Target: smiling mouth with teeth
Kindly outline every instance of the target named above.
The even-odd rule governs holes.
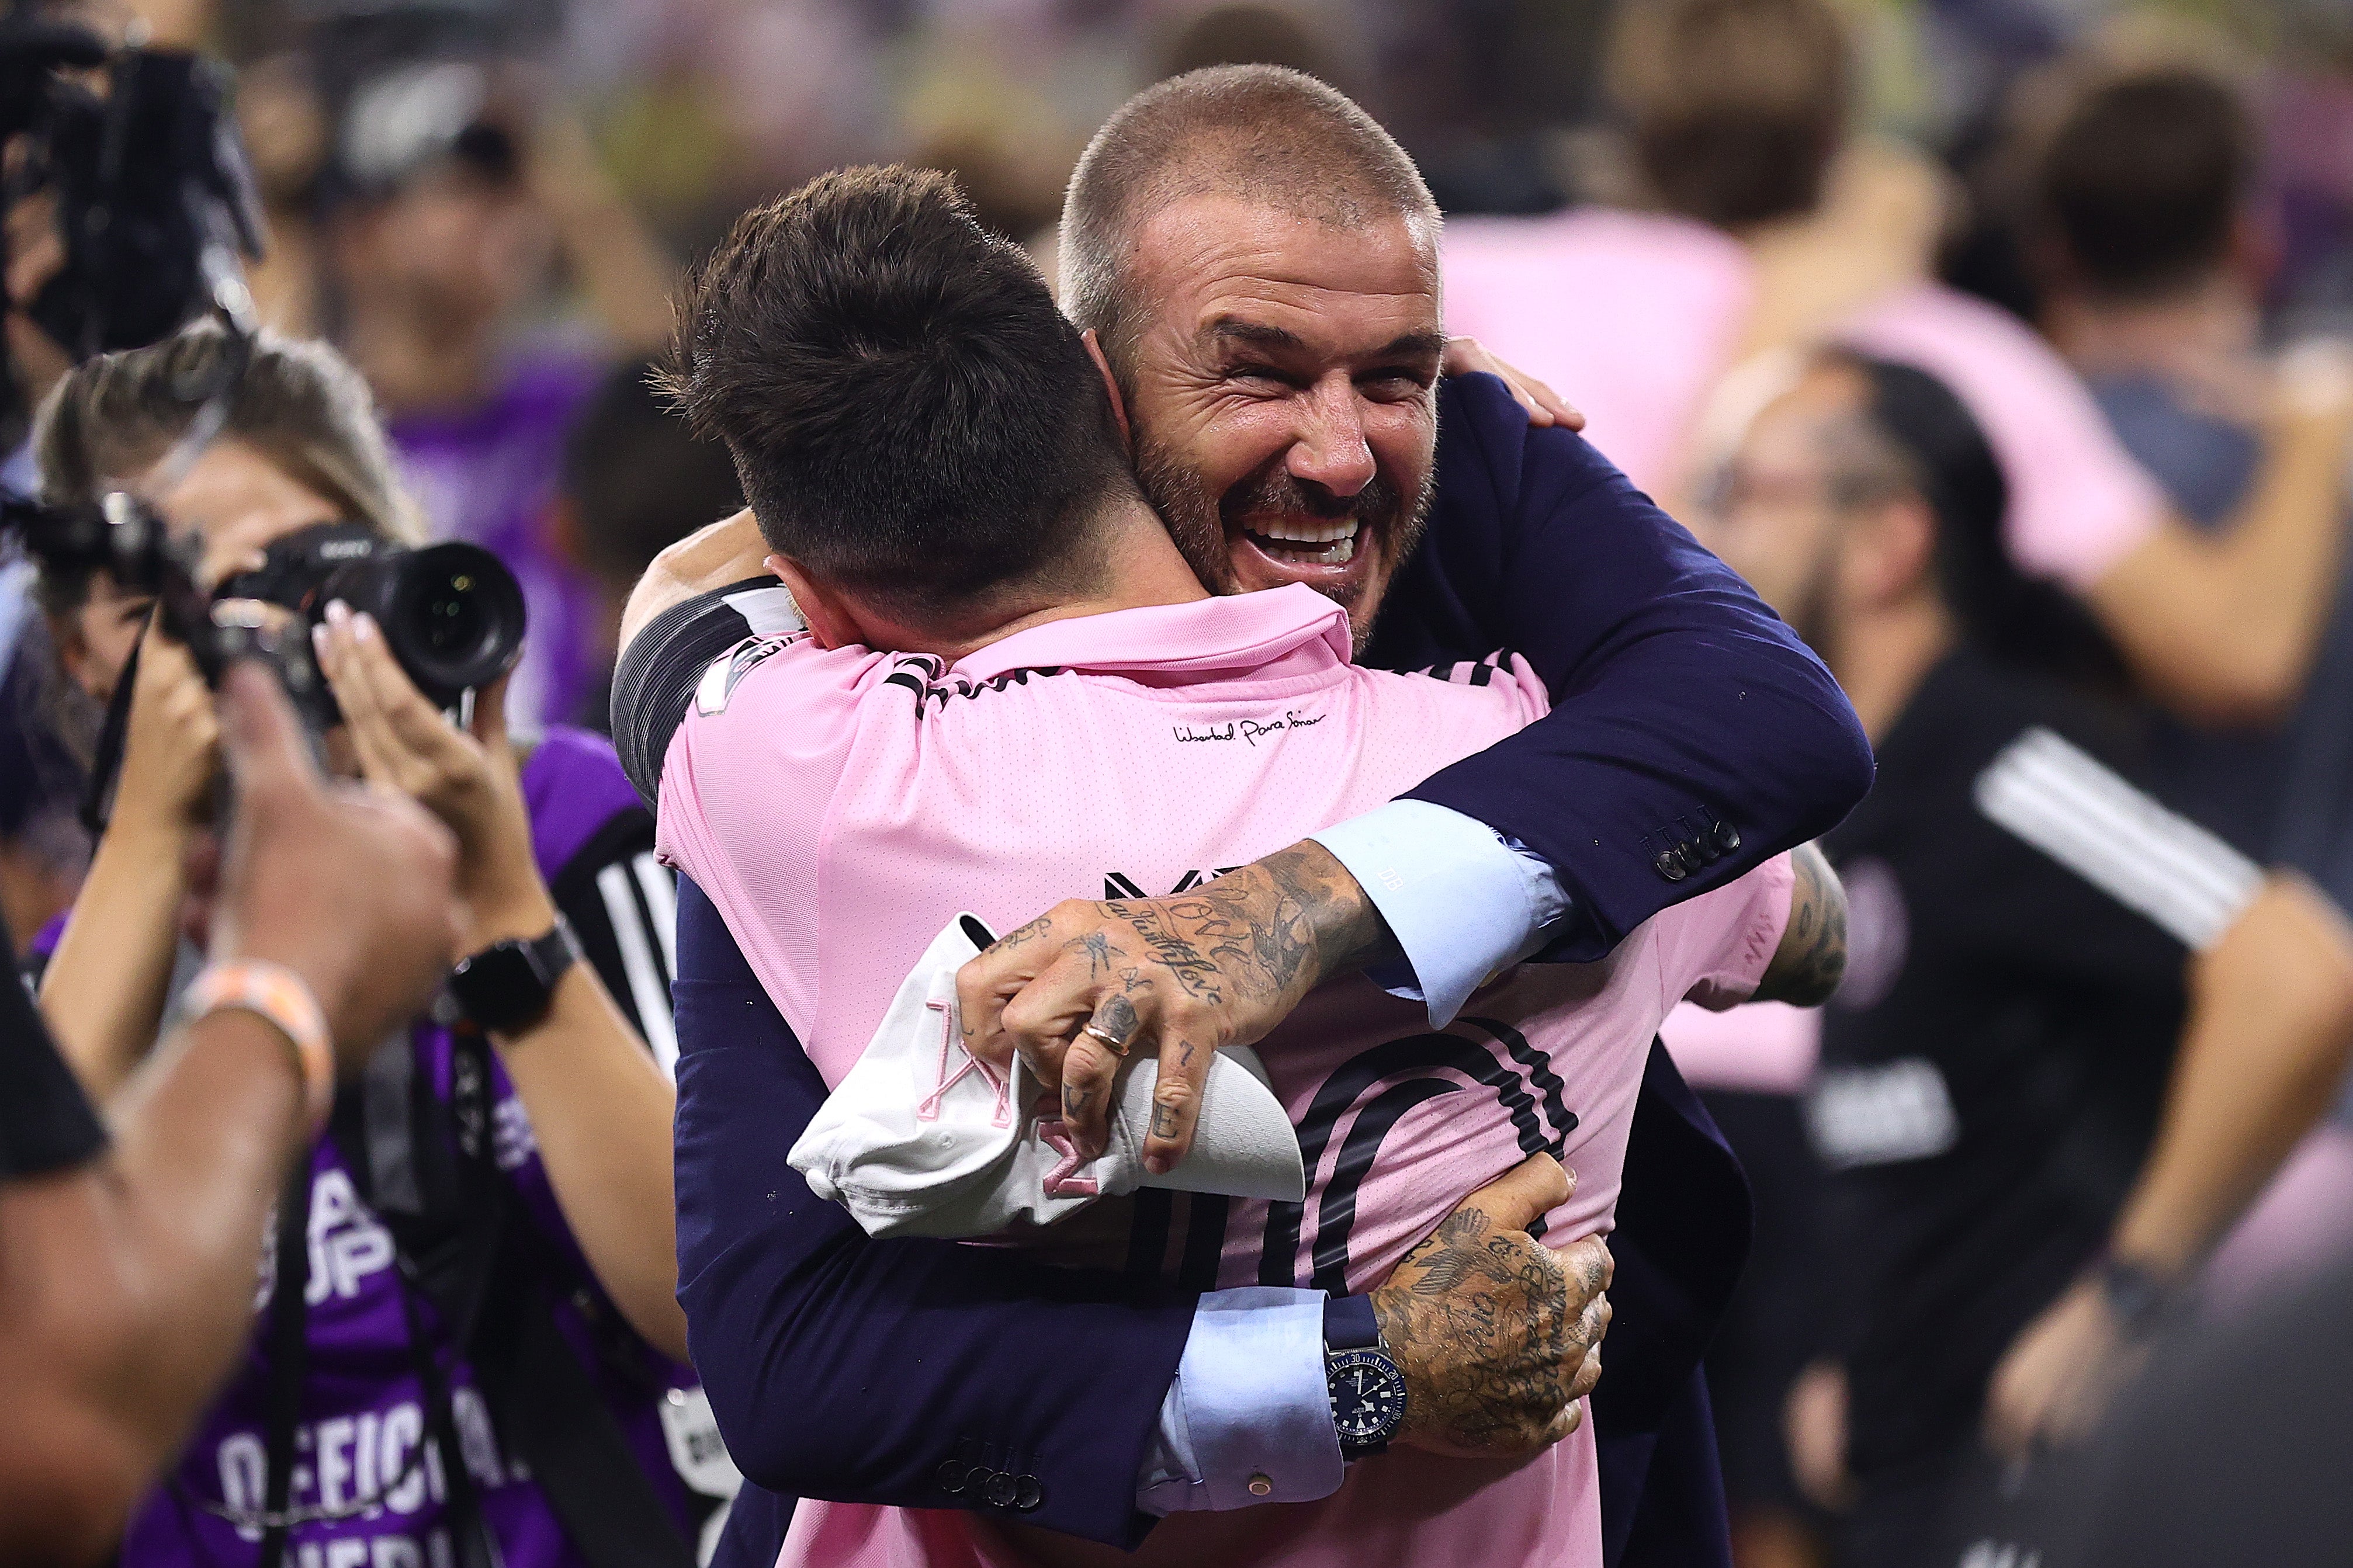
[[[1241,530],[1252,544],[1272,559],[1291,564],[1345,565],[1356,555],[1360,520],[1324,522],[1287,520],[1269,523],[1269,531],[1249,529]]]

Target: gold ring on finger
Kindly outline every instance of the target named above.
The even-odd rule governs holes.
[[[1116,1058],[1124,1059],[1128,1056],[1130,1047],[1127,1043],[1114,1037],[1105,1031],[1090,1023],[1082,1026],[1081,1032],[1094,1038]]]

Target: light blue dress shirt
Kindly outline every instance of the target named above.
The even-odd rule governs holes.
[[[1345,1469],[1329,1409],[1323,1337],[1324,1291],[1255,1285],[1203,1295],[1176,1376],[1162,1406],[1158,1436],[1138,1479],[1137,1506],[1154,1515],[1320,1499],[1338,1489]],[[1426,1002],[1432,1027],[1443,1027],[1488,977],[1525,955],[1568,910],[1569,901],[1550,865],[1469,816],[1430,803],[1401,799],[1314,836],[1358,881],[1398,940],[1405,961],[1374,978],[1395,994]]]

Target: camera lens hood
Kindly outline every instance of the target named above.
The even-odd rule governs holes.
[[[339,598],[375,617],[390,652],[425,696],[438,706],[453,706],[462,692],[486,686],[511,669],[519,658],[527,615],[521,587],[511,571],[491,552],[465,542],[448,542],[355,563],[334,573],[319,599],[322,604]]]

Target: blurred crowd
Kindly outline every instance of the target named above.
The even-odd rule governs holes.
[[[2289,973],[2263,896],[2353,903],[2353,631],[2343,552],[2353,374],[2335,338],[2353,335],[2353,16],[2324,0],[1855,0],[1838,8],[1791,0],[108,0],[111,24],[230,59],[269,241],[251,281],[266,325],[338,346],[381,414],[396,484],[429,533],[488,545],[520,578],[533,632],[504,702],[517,729],[603,728],[624,599],[659,550],[743,504],[725,450],[691,437],[648,384],[680,273],[747,205],[839,164],[902,160],[953,172],[987,221],[1054,267],[1054,225],[1071,165],[1102,119],[1141,85],[1198,65],[1264,61],[1308,69],[1357,96],[1416,156],[1446,214],[1447,323],[1582,409],[1589,439],[1743,573],[1831,665],[1882,751],[1882,794],[1831,847],[1854,905],[1849,983],[1823,1014],[1766,1005],[1672,1025],[1667,1041],[1746,1161],[1758,1199],[1756,1259],[1711,1371],[1742,1567],[1903,1560],[1871,1544],[1949,1494],[1940,1387],[1973,1424],[2003,1377],[2042,1432],[2052,1394],[2010,1353],[2031,1323],[2088,1347],[2044,1316],[2146,1192],[2173,1064],[2204,1028],[2296,1051],[2297,981],[2329,973],[2330,952]],[[16,564],[0,570],[0,908],[16,952],[44,952],[92,864],[80,773],[142,623],[102,597],[54,602]],[[1963,973],[1954,1000],[1891,987],[1971,904],[1970,920],[2038,933],[2024,968],[2083,949],[2067,982],[2103,1017],[2054,1102],[1997,1110],[1943,1062],[1926,1089],[1883,1039],[2001,993],[2005,977]],[[2253,1119],[2244,1135],[2268,1189],[2211,1198],[2232,1235],[2167,1237],[2166,1310],[2248,1311],[2353,1238],[2353,1115],[2333,1079],[2301,1088],[2317,1129]],[[2010,674],[1951,674],[1958,646],[2080,698],[2088,719],[2042,719],[2141,790],[2047,831],[2106,840],[2086,861],[2019,831],[2112,899],[2084,907],[1951,851],[1996,752],[1935,748],[2015,700]],[[2024,1194],[2013,1237],[2052,1256],[1979,1259],[2003,1289],[1925,1310],[1881,1279],[1883,1320],[1831,1299],[1856,1268],[1906,1268],[1890,1227],[1916,1225],[1924,1249]],[[1953,1194],[1871,1186],[1891,1147],[1940,1156],[1984,1114],[2079,1155],[2080,1191],[2027,1158],[1947,1169],[1972,1214],[1921,1219]],[[2211,900],[2118,893],[2153,858]],[[621,856],[623,898],[656,924],[661,894]],[[1972,1041],[2055,1026],[1987,1008]],[[1970,578],[1952,542],[1973,522],[1994,563]],[[1934,521],[1926,542],[1887,531],[1903,496]],[[2112,903],[2164,935],[2105,937]],[[1894,1385],[1892,1397],[1852,1389],[1853,1355]],[[659,994],[628,1007],[659,1050]],[[1813,437],[1842,418],[1863,433],[1851,451]],[[641,977],[615,937],[616,992]]]

